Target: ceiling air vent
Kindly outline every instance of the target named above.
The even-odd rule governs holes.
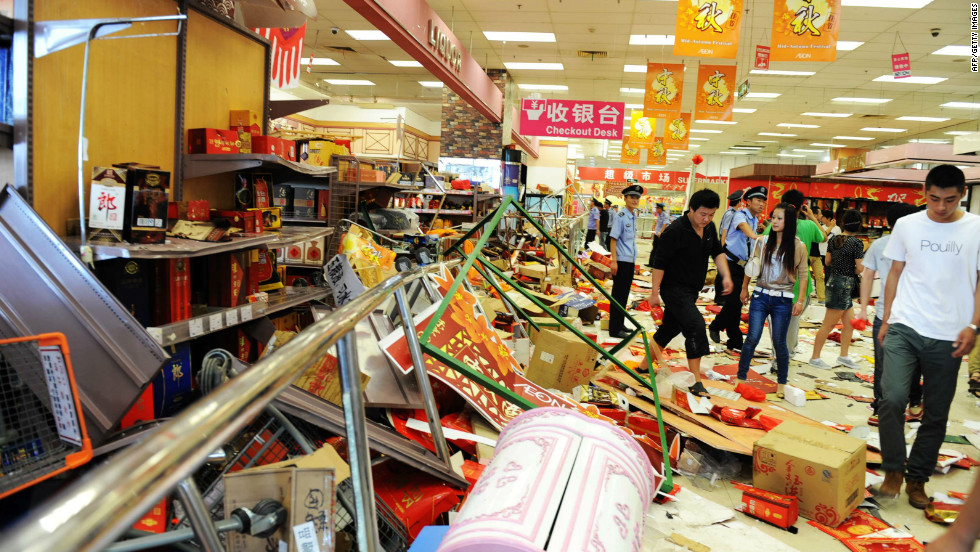
[[[608,57],[608,52],[604,51],[598,51],[578,50],[578,57],[595,59],[600,58],[604,58]]]

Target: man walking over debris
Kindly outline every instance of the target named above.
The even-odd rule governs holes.
[[[655,255],[652,282],[652,291],[648,301],[651,306],[660,305],[662,297],[665,308],[662,324],[654,336],[654,341],[661,349],[666,347],[673,338],[682,333],[684,337],[688,366],[697,381],[689,390],[697,396],[709,396],[701,380],[700,359],[710,353],[704,319],[696,304],[699,292],[703,287],[706,279],[709,257],[714,258],[717,269],[722,277],[723,294],[731,294],[733,287],[727,262],[712,218],[720,203],[719,196],[711,190],[703,189],[692,194],[688,211],[669,225],[663,233]]]
[[[636,235],[637,207],[645,188],[634,184],[624,189],[623,193],[626,206],[613,216],[612,228],[610,232],[611,270],[613,277],[612,297],[622,308],[611,306],[610,311],[609,333],[612,338],[625,339],[629,335],[624,326],[624,310],[627,306],[634,275],[636,258]]]
[[[598,224],[600,219],[602,203],[597,199],[593,197],[593,205],[590,210],[587,225],[587,232],[585,240],[585,248],[587,249],[589,244],[592,243],[596,236]]]
[[[980,315],[980,216],[959,210],[959,205],[966,193],[964,173],[953,165],[940,165],[929,171],[925,183],[926,211],[906,216],[897,222],[883,254],[892,260],[885,291],[884,320],[879,336],[883,344],[885,370],[878,413],[885,480],[879,488],[879,495],[894,497],[900,493],[904,477],[909,504],[922,510],[931,501],[924,487],[935,467],[944,438],[950,405],[955,393],[961,358],[971,351],[977,338]],[[910,452],[906,456],[905,411],[912,379],[921,371],[923,378],[923,418]]]

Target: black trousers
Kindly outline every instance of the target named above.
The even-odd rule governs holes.
[[[725,331],[728,337],[727,344],[728,348],[741,348],[743,341],[743,335],[740,328],[741,317],[743,304],[740,295],[741,284],[744,277],[744,268],[729,259],[728,265],[734,287],[732,293],[726,296],[721,311],[709,326],[711,331]],[[718,292],[723,293],[723,288]]]
[[[697,307],[698,290],[692,290],[679,287],[661,287],[660,293],[664,308],[663,322],[654,336],[654,340],[663,350],[678,334],[683,334],[685,338],[685,345],[687,358],[692,359],[700,358],[710,353],[704,318]]]
[[[594,229],[588,229],[587,232],[585,242],[586,249],[588,245],[588,244],[592,242],[595,238],[596,236],[596,230]]]
[[[630,291],[634,276],[635,263],[630,262],[617,262],[617,272],[613,279],[613,285],[611,294],[613,299],[624,308],[628,308],[628,303]],[[610,305],[610,313],[609,334],[615,334],[624,329],[625,312],[614,305]]]
[[[656,248],[659,240],[659,236],[654,233],[653,239],[653,243],[649,259],[647,266],[653,268],[654,259],[655,255]]]

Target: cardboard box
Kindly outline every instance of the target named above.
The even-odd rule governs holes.
[[[281,208],[284,214],[292,212],[293,206],[293,189],[291,185],[285,184],[276,184],[274,183],[272,187],[272,206]]]
[[[247,131],[254,136],[258,136],[262,134],[262,122],[258,112],[247,110],[230,110],[229,123],[229,128],[234,130],[243,129]]]
[[[278,138],[267,136],[256,136],[252,135],[252,152],[258,154],[268,154],[281,156],[281,152],[280,150],[282,146],[281,140]]]
[[[287,512],[287,520],[275,534],[266,540],[233,532],[226,534],[227,550],[231,552],[266,552],[271,542],[274,550],[286,550],[296,552],[304,550],[296,540],[294,529],[310,522],[315,528],[317,549],[324,551],[335,550],[335,535],[334,516],[336,509],[336,484],[350,477],[349,467],[340,457],[332,446],[327,445],[312,454],[276,463],[231,473],[224,475],[225,497],[225,512],[230,512],[240,507],[253,508],[258,501],[264,498],[281,500]]]
[[[522,265],[517,267],[518,274],[541,281],[545,280],[546,273],[549,277],[560,272],[557,268],[541,264],[534,264],[532,265]]]
[[[588,383],[594,371],[598,352],[571,332],[557,332],[543,329],[537,336],[530,362],[525,374],[528,379],[548,389],[552,388],[570,393],[573,387]]]
[[[236,153],[240,153],[240,144],[237,130],[201,128],[199,129],[188,129],[188,153],[227,154]]]
[[[312,187],[306,187],[297,185],[293,187],[293,201],[292,208],[294,217],[309,218],[317,218],[317,189]]]
[[[768,522],[784,529],[794,526],[798,517],[798,498],[794,496],[788,496],[753,488],[743,490],[741,511],[746,514]]]
[[[799,515],[835,528],[860,504],[864,496],[866,445],[863,441],[832,430],[786,421],[755,442],[753,450],[753,486],[776,493],[799,497]]]
[[[297,153],[296,142],[293,140],[281,138],[283,139],[280,139],[281,143],[281,157],[287,160],[292,161],[296,161],[296,151]]]

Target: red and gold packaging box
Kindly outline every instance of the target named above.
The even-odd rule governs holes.
[[[783,495],[747,486],[738,486],[743,490],[741,511],[746,514],[768,522],[784,529],[794,526],[798,518],[798,497]]]
[[[317,190],[317,218],[320,220],[327,220],[329,211],[329,190]]]
[[[282,152],[281,156],[285,159],[291,161],[297,161],[296,151],[297,153],[296,141],[289,139],[281,139],[282,148]]]
[[[265,267],[262,263],[263,259],[260,259],[260,249],[252,249],[247,252],[246,281],[246,287],[245,294],[246,298],[249,296],[259,292],[259,284],[269,276],[264,271]]]
[[[253,198],[253,203],[247,207],[256,208],[267,208],[272,206],[270,196],[272,189],[272,176],[269,174],[253,173],[251,176],[251,186]]]
[[[207,300],[209,306],[222,307],[233,307],[247,303],[247,291],[249,287],[247,280],[248,255],[244,252],[211,255],[208,259],[208,268],[209,290]]]
[[[224,218],[228,219],[233,227],[240,228],[246,233],[260,233],[263,231],[261,211],[241,211],[219,210],[212,209],[210,213],[211,218]]]
[[[156,419],[154,407],[154,394],[151,381],[140,395],[121,420],[119,429],[126,429],[142,423],[151,421]]]
[[[156,307],[154,317],[155,325],[163,325],[191,318],[191,291],[190,264],[189,259],[179,258],[175,259],[166,259],[157,261],[154,285]]]
[[[281,156],[281,152],[282,144],[280,139],[278,138],[267,136],[256,136],[252,135],[252,153],[261,154],[268,154]]]
[[[225,154],[240,153],[240,142],[237,130],[201,128],[188,130],[188,153]]]
[[[262,133],[262,122],[257,111],[245,110],[230,110],[229,115],[229,128],[235,130],[241,128],[248,131],[253,136],[260,136]]]
[[[268,207],[266,208],[259,208],[249,209],[250,212],[255,212],[261,219],[261,224],[264,231],[274,229],[280,229],[282,226],[282,210],[278,207]]]
[[[208,200],[194,200],[187,202],[187,216],[188,220],[197,221],[210,221],[210,209]]]
[[[165,498],[155,505],[142,517],[132,526],[134,530],[160,534],[165,532],[167,527],[167,517],[168,499]]]

